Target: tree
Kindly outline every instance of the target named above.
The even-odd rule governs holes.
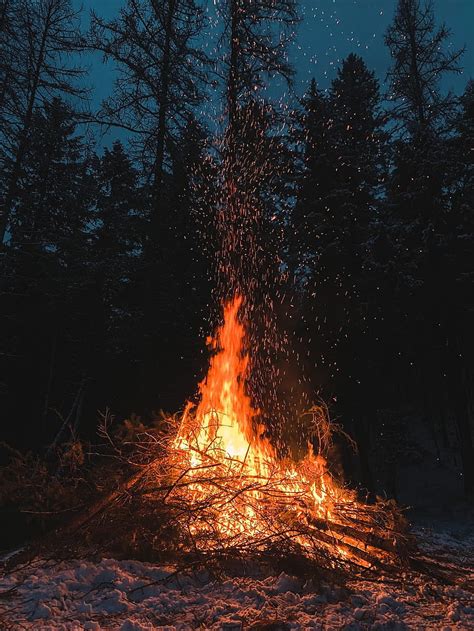
[[[146,368],[147,374],[143,381],[145,388],[143,395],[147,400],[158,401],[169,409],[175,409],[182,404],[183,396],[194,395],[196,383],[202,379],[202,347],[195,342],[203,338],[203,332],[207,331],[211,298],[210,276],[212,262],[209,247],[212,236],[209,231],[213,208],[209,197],[215,184],[212,180],[213,174],[209,170],[208,144],[209,140],[207,131],[197,119],[191,119],[170,150],[170,172],[167,179],[167,233],[166,256],[161,260],[159,270],[159,285],[156,315],[159,326],[155,334],[157,351]],[[203,181],[203,177],[210,177],[209,181]]]
[[[317,87],[316,82],[313,78],[310,87],[301,101],[301,108],[294,113],[293,127],[296,169],[295,178],[297,199],[291,214],[290,233],[290,260],[293,273],[304,280],[308,271],[314,269],[317,252],[316,244],[319,237],[316,217],[322,214],[334,179],[335,169],[332,156],[333,144],[331,133],[330,105],[327,98]]]
[[[453,103],[452,95],[442,96],[439,89],[439,82],[443,75],[449,72],[460,72],[459,60],[464,50],[450,51],[446,49],[446,42],[450,35],[450,30],[443,24],[437,29],[434,14],[432,0],[399,0],[393,22],[387,31],[385,40],[394,63],[387,76],[391,86],[391,99],[395,102],[394,115],[413,139],[429,130],[433,131],[449,113]]]
[[[462,462],[464,488],[467,496],[474,495],[474,460],[472,398],[472,372],[469,359],[474,351],[474,340],[471,323],[474,306],[472,292],[473,279],[472,258],[474,243],[474,83],[470,80],[460,100],[460,109],[456,118],[456,133],[446,144],[446,151],[452,156],[448,182],[449,192],[444,229],[437,234],[437,244],[441,261],[438,291],[442,297],[442,306],[440,322],[441,336],[441,363],[440,370],[445,377],[444,387],[447,391],[449,404],[452,408],[456,425]]]
[[[27,0],[20,0],[15,10],[15,35],[13,39],[14,52],[17,57],[15,68],[16,73],[15,84],[16,98],[3,113],[4,118],[2,138],[4,145],[1,168],[5,178],[1,203],[0,242],[4,241],[11,214],[14,208],[24,160],[28,147],[35,109],[51,101],[54,96],[66,96],[76,98],[85,97],[86,91],[77,81],[83,74],[82,69],[73,65],[67,57],[71,54],[77,52],[81,47],[78,13],[72,9],[70,0],[42,0],[32,3]]]
[[[258,169],[258,153],[267,141],[269,112],[274,110],[258,103],[258,91],[264,84],[266,78],[282,74],[289,82],[293,73],[286,57],[286,48],[292,36],[291,30],[297,21],[296,5],[294,0],[258,0],[250,3],[243,0],[226,0],[220,9],[224,25],[221,43],[223,54],[221,62],[224,83],[227,123],[223,145],[223,191],[222,210],[217,214],[218,232],[222,239],[219,250],[218,283],[222,298],[228,293],[242,293],[249,282],[258,277],[260,271],[257,266],[257,246],[254,241],[252,228],[258,220],[259,213],[258,190],[254,189],[252,180]],[[260,108],[266,127],[251,129],[258,121],[252,120]],[[239,268],[239,261],[246,264],[246,269],[253,263],[254,269],[243,277]],[[240,249],[240,245],[248,242],[245,254]],[[253,137],[251,143],[245,132],[250,132]]]
[[[268,150],[273,151],[273,166],[279,162],[282,146],[277,137],[271,138],[277,110],[257,94],[267,78],[282,76],[289,82],[294,73],[286,57],[287,47],[293,35],[293,28],[298,21],[295,0],[257,0],[253,2],[242,0],[225,0],[219,8],[224,25],[220,43],[223,54],[220,67],[224,83],[227,123],[222,149],[222,197],[217,214],[217,232],[221,240],[218,250],[217,281],[220,298],[237,293],[246,294],[247,308],[253,310],[252,297],[257,291],[249,286],[257,283],[265,266],[259,265],[260,255],[266,249],[254,230],[263,217],[265,190],[270,181],[274,184],[279,169],[273,169]]]
[[[88,297],[94,314],[95,361],[89,368],[94,393],[89,392],[89,398],[98,402],[106,402],[114,410],[138,409],[139,393],[139,379],[137,368],[142,357],[141,352],[144,316],[140,292],[135,279],[142,265],[143,242],[146,237],[144,210],[144,190],[139,173],[121,142],[116,141],[111,148],[105,148],[102,157],[93,159],[92,168],[95,194],[89,224],[89,247],[87,251],[87,265],[92,281]]]
[[[280,75],[290,80],[294,72],[286,57],[286,49],[294,34],[293,29],[298,20],[295,0],[256,0],[250,3],[243,0],[225,0],[220,9],[224,26],[220,44],[224,51],[223,66],[229,131],[232,131],[234,118],[236,116],[239,103],[246,102],[258,89],[264,87],[264,79]]]
[[[367,244],[370,237],[371,224],[376,220],[378,208],[377,197],[381,177],[384,140],[378,83],[359,56],[350,55],[343,63],[332,85],[328,100],[318,93],[314,83],[303,103],[302,127],[298,135],[305,138],[302,172],[299,178],[298,200],[295,209],[297,226],[302,226],[297,237],[304,242],[303,274],[306,280],[306,292],[320,313],[318,319],[325,322],[329,348],[349,338],[355,339],[355,334],[351,330],[353,323],[358,321],[357,311],[364,298],[368,259]],[[322,342],[318,336],[317,345]]]
[[[387,32],[386,40],[394,61],[389,73],[395,105],[392,115],[398,123],[393,141],[393,164],[388,184],[387,215],[396,273],[396,295],[393,302],[398,317],[399,343],[398,374],[403,395],[417,411],[422,413],[434,432],[448,422],[447,416],[452,413],[460,436],[463,472],[466,492],[471,493],[474,488],[473,454],[466,377],[466,364],[459,349],[469,342],[456,268],[462,257],[453,250],[460,245],[458,226],[462,223],[451,178],[458,162],[452,136],[457,103],[451,94],[441,95],[440,80],[448,73],[460,72],[459,61],[463,51],[448,51],[446,42],[449,32],[446,26],[436,27],[433,3],[416,0],[400,0],[393,23]]]
[[[72,241],[79,244],[82,234],[85,239],[85,232],[92,192],[83,153],[82,139],[76,135],[76,124],[74,115],[70,108],[58,98],[54,98],[51,103],[46,103],[33,113],[28,145],[25,151],[20,175],[21,185],[17,190],[15,208],[10,219],[11,243],[13,247],[33,246],[38,250],[53,250],[58,255],[65,254],[70,255],[69,249]]]
[[[176,403],[165,396],[170,382],[170,373],[163,370],[163,359],[167,356],[162,339],[170,320],[174,322],[175,306],[169,299],[169,272],[179,255],[174,248],[178,237],[174,231],[182,228],[176,220],[173,195],[174,161],[173,153],[191,123],[195,109],[202,101],[208,77],[208,57],[197,44],[206,23],[204,11],[195,0],[128,0],[116,19],[107,22],[93,13],[90,36],[90,46],[104,54],[105,60],[114,60],[119,73],[113,96],[104,103],[98,119],[103,122],[125,128],[133,133],[131,145],[144,164],[144,172],[143,241],[134,281],[140,292],[139,300],[143,310],[140,374],[143,386],[142,398],[153,406],[159,401],[160,405]],[[159,374],[162,378],[160,388],[156,387]]]
[[[136,312],[138,305],[129,300],[133,294],[130,287],[137,268],[140,264],[140,254],[143,249],[144,229],[143,210],[143,192],[136,167],[134,166],[120,141],[115,141],[111,149],[106,148],[102,157],[95,162],[96,196],[94,218],[94,226],[92,230],[91,259],[99,295],[102,301],[103,329],[103,337],[107,342],[108,350],[113,353],[124,352],[131,342],[127,341],[128,337],[134,337],[132,332],[136,323],[140,318]],[[128,330],[129,336],[124,334]]]
[[[23,157],[14,211],[10,220],[10,242],[2,261],[3,322],[2,335],[2,354],[7,363],[7,378],[4,405],[11,412],[34,423],[25,427],[23,439],[37,445],[51,439],[57,417],[53,410],[71,418],[71,426],[77,426],[80,420],[84,391],[92,365],[94,319],[89,298],[92,284],[88,269],[88,231],[91,219],[91,200],[94,190],[84,144],[76,132],[75,116],[67,105],[58,98],[33,111],[28,144]]]
[[[298,164],[297,197],[293,215],[296,243],[292,249],[300,254],[296,261],[300,291],[300,325],[296,336],[303,339],[310,370],[326,401],[338,396],[338,412],[357,437],[364,471],[363,480],[367,486],[371,483],[367,459],[368,441],[363,430],[369,416],[368,393],[372,386],[371,354],[373,322],[377,310],[370,308],[378,283],[373,269],[370,244],[374,225],[379,215],[379,193],[382,176],[385,138],[378,82],[360,57],[351,54],[342,64],[326,98],[318,92],[314,81],[302,103],[302,110],[297,116],[297,135],[303,156]]]
[[[103,104],[101,116],[105,123],[121,126],[137,134],[137,142],[142,156],[150,163],[151,189],[152,200],[150,242],[154,257],[160,256],[160,245],[167,243],[165,196],[164,190],[166,166],[170,159],[169,148],[189,122],[194,108],[200,103],[203,97],[203,87],[206,83],[208,59],[204,53],[194,45],[202,33],[205,22],[204,11],[192,0],[166,0],[160,3],[153,0],[129,0],[121,10],[119,18],[108,22],[93,13],[92,18],[90,44],[93,48],[104,53],[105,59],[115,60],[120,77],[116,80],[114,96]]]

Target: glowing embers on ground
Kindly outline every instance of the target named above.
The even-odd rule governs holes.
[[[253,406],[245,389],[250,367],[248,355],[244,354],[245,330],[238,316],[242,300],[238,297],[224,306],[224,321],[214,337],[207,340],[214,350],[206,379],[200,384],[200,401],[196,408],[188,406],[183,416],[178,433],[170,450],[173,472],[176,481],[172,491],[175,500],[184,500],[191,509],[187,514],[187,529],[202,546],[243,546],[260,542],[264,545],[292,537],[303,549],[313,547],[311,532],[316,532],[312,524],[338,520],[338,506],[352,505],[354,497],[352,493],[338,487],[326,469],[326,462],[322,455],[315,455],[311,446],[306,457],[298,463],[278,458],[276,451],[264,434],[264,427],[258,423],[259,412]],[[318,536],[318,545],[334,546],[333,534],[325,538]],[[328,419],[320,417],[315,419],[318,431]],[[347,539],[344,535],[335,539],[342,543]],[[339,552],[344,553],[344,548],[338,546]]]

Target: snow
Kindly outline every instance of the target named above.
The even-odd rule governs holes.
[[[137,561],[105,558],[97,562],[82,560],[55,562],[38,559],[26,567],[4,574],[0,579],[0,629],[33,629],[41,631],[111,630],[124,631],[182,631],[196,629],[236,631],[249,629],[258,630],[332,630],[361,631],[367,629],[382,631],[405,631],[411,629],[437,629],[441,630],[474,629],[474,596],[464,584],[444,585],[426,576],[402,573],[397,577],[381,577],[380,581],[361,580],[353,581],[342,587],[299,578],[282,573],[264,577],[232,577],[218,581],[211,580],[205,572],[188,575],[175,573],[174,569]],[[473,569],[474,537],[460,537],[426,532],[422,535],[427,553],[434,550],[450,562],[460,562]]]

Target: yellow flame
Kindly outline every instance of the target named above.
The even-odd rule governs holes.
[[[207,376],[199,385],[200,401],[193,416],[187,407],[173,447],[181,454],[190,482],[186,488],[195,501],[204,501],[213,491],[213,485],[202,480],[202,472],[207,468],[218,467],[220,480],[227,477],[231,483],[221,502],[216,507],[214,528],[227,537],[245,533],[250,536],[264,534],[271,526],[265,512],[263,487],[271,481],[273,504],[280,512],[280,517],[287,512],[293,518],[303,518],[304,511],[298,508],[298,497],[310,498],[312,506],[305,506],[317,519],[330,516],[334,500],[343,498],[343,491],[337,487],[327,471],[325,459],[314,453],[310,444],[305,460],[299,463],[279,460],[273,446],[263,434],[264,429],[258,422],[259,411],[253,407],[246,390],[250,358],[244,353],[245,329],[238,317],[243,298],[237,297],[224,306],[224,322],[218,329],[215,337],[207,341],[216,352],[211,358]]]

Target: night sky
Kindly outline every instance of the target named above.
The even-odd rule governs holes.
[[[291,60],[297,72],[294,91],[300,97],[314,75],[321,88],[326,89],[335,75],[339,64],[349,53],[355,52],[363,57],[370,69],[374,70],[382,85],[390,62],[389,54],[384,44],[384,34],[393,16],[397,0],[300,0],[299,4],[302,20],[297,30],[297,37],[290,53]],[[435,13],[439,22],[446,22],[452,33],[450,45],[457,49],[466,46],[466,50],[462,62],[464,74],[450,76],[443,87],[461,94],[468,79],[474,76],[474,47],[471,42],[474,22],[474,0],[435,0]],[[114,76],[113,65],[103,65],[100,55],[96,55],[87,60],[91,67],[93,89],[92,102],[95,107],[112,92]],[[113,18],[122,4],[123,0],[82,0],[86,16],[92,8],[100,15],[106,18]],[[212,4],[220,0],[209,0],[207,4],[213,14]],[[293,96],[284,95],[285,101],[291,103]],[[110,137],[104,141],[110,142]]]

